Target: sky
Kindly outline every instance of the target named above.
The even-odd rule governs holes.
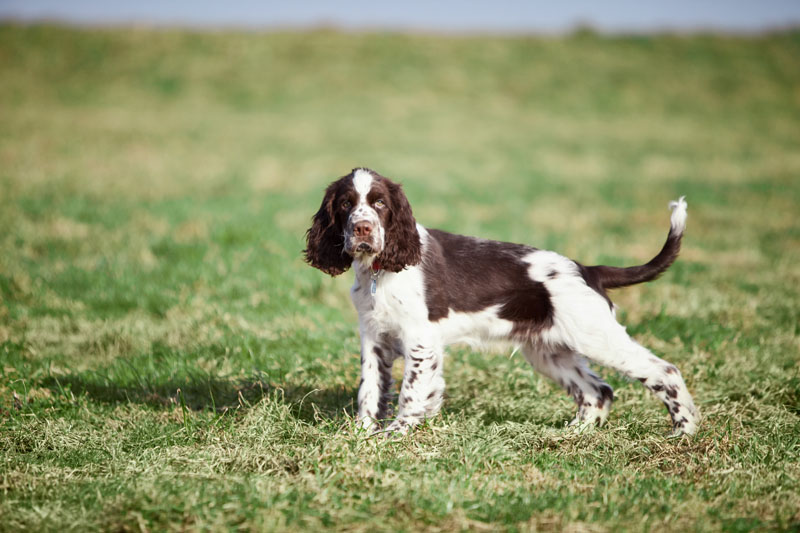
[[[134,24],[204,27],[232,27],[278,29],[326,26],[352,30],[384,29],[406,31],[480,32],[497,33],[541,33],[569,31],[579,25],[588,25],[605,32],[691,31],[706,30],[736,32],[752,32],[800,25],[800,0],[673,0],[669,1],[633,0],[576,0],[546,1],[499,0],[475,1],[440,0],[436,1],[408,0],[401,2],[350,0],[263,1],[249,0],[139,0],[135,1],[95,0],[0,0],[0,19],[24,21],[54,20],[84,25]]]

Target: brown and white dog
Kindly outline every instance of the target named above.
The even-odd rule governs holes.
[[[423,227],[416,222],[401,186],[367,168],[358,168],[329,185],[307,236],[306,262],[335,277],[352,267],[356,277],[350,294],[359,316],[362,376],[358,396],[358,418],[363,427],[376,430],[389,415],[393,384],[391,369],[394,361],[403,357],[405,364],[397,415],[386,427],[386,432],[401,433],[440,411],[444,393],[443,360],[444,347],[453,343],[479,344],[488,341],[507,341],[520,348],[532,367],[565,388],[578,405],[577,415],[572,424],[582,428],[604,423],[613,400],[612,388],[588,368],[586,358],[639,380],[665,404],[672,418],[673,435],[696,433],[698,413],[678,369],[632,340],[617,320],[606,290],[653,280],[676,260],[685,226],[687,205],[683,198],[671,203],[671,227],[662,250],[646,264],[632,267],[586,266],[558,254],[528,246],[462,236]]]

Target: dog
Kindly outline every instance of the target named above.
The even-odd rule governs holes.
[[[361,427],[376,433],[389,416],[394,387],[391,371],[394,360],[403,359],[405,363],[396,416],[383,431],[400,435],[439,412],[445,388],[443,355],[445,346],[455,343],[479,344],[489,341],[507,341],[520,349],[532,367],[564,388],[577,404],[577,414],[570,424],[580,429],[604,424],[614,398],[613,389],[588,367],[587,358],[641,382],[665,404],[672,419],[672,435],[695,434],[700,417],[679,370],[634,341],[618,322],[606,290],[651,281],[665,271],[677,258],[687,217],[685,197],[671,203],[670,231],[661,251],[646,264],[624,268],[608,266],[585,266],[556,253],[527,246],[458,235],[424,227],[415,221],[409,202],[400,185],[368,168],[357,168],[330,184],[306,234],[305,262],[334,277],[353,267],[356,279],[349,294],[358,313],[361,345],[361,380],[358,392],[358,420]]]

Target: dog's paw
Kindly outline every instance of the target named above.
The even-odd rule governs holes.
[[[595,431],[599,424],[594,421],[581,420],[580,418],[576,417],[565,427],[570,433],[579,434],[586,434]]]
[[[595,428],[603,426],[609,414],[609,405],[605,405],[602,409],[592,406],[585,406],[581,408],[575,418],[568,425],[573,431],[581,433],[593,431]]]
[[[380,430],[376,430],[373,434],[374,436],[388,440],[397,439],[401,438],[407,435],[412,426],[405,419],[396,419],[385,428]]]
[[[380,429],[380,425],[372,417],[366,416],[357,420],[356,427],[358,431],[363,433],[370,434],[374,433]]]
[[[695,421],[684,418],[678,423],[674,423],[672,431],[668,434],[668,438],[679,438],[685,435],[688,436],[693,436],[697,431],[697,425]]]

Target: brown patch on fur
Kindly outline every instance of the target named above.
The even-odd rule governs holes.
[[[553,308],[549,293],[543,283],[535,281],[528,276],[528,265],[521,259],[536,249],[522,245],[479,239],[431,229],[423,263],[425,278],[425,294],[430,320],[437,321],[447,317],[451,309],[457,312],[475,312],[499,304],[499,317],[514,323],[511,335],[515,337],[525,337],[552,324]]]
[[[422,259],[422,249],[419,235],[410,205],[400,185],[392,182],[374,172],[368,171],[374,176],[373,189],[368,196],[372,195],[374,190],[385,187],[388,200],[387,204],[388,212],[385,229],[385,243],[383,251],[377,256],[382,268],[389,271],[398,272],[409,266],[418,265]]]
[[[305,261],[312,266],[332,276],[341,274],[348,270],[352,262],[353,258],[344,251],[343,221],[341,212],[335,209],[334,205],[338,205],[342,198],[348,194],[346,176],[330,184],[327,188],[320,208],[312,218],[312,226],[306,231],[307,246],[304,251]]]

